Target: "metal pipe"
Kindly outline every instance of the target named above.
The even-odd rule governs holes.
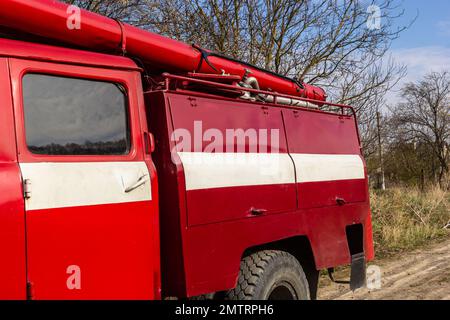
[[[120,24],[115,20],[84,10],[73,11],[74,7],[54,0],[0,0],[0,30],[14,35],[14,32],[22,32],[51,40],[63,44],[71,45],[98,52],[119,53],[126,52],[128,56],[141,60],[149,70],[154,73],[168,72],[179,73],[195,72],[206,73],[217,73],[223,70],[227,73],[243,77],[247,70],[257,79],[261,89],[322,101],[326,101],[326,95],[323,89],[307,84],[302,88],[297,84],[282,77],[221,57],[211,55],[207,57],[209,64],[204,59],[208,52],[178,41],[167,38],[160,35],[142,30],[126,24]],[[79,19],[79,29],[69,25],[70,19]]]
[[[283,97],[279,97],[276,99],[276,103],[284,105],[295,106],[309,108],[319,109],[319,105],[305,101],[301,101],[301,100]],[[247,91],[241,97],[242,99],[251,100],[260,100],[271,103],[275,103],[275,97],[272,95],[267,95],[259,94],[253,95]],[[240,86],[250,87],[256,90],[260,90],[260,87],[258,81],[255,77],[246,77]]]

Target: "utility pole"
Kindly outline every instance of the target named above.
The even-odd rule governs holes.
[[[377,111],[376,115],[377,119],[377,127],[378,141],[379,161],[379,173],[378,184],[378,188],[382,190],[386,190],[385,182],[384,165],[383,153],[381,137],[380,115],[380,114],[378,110]]]

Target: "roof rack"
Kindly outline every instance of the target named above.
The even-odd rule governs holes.
[[[351,112],[349,113],[356,118],[356,112],[352,106],[317,100],[301,97],[284,94],[272,91],[267,91],[243,87],[238,86],[234,84],[229,84],[213,81],[205,80],[197,77],[193,77],[182,75],[177,75],[163,72],[162,77],[164,81],[164,90],[169,90],[174,86],[171,84],[181,81],[185,83],[193,83],[215,88],[219,89],[223,89],[229,92],[231,91],[240,94],[244,94],[246,91],[258,95],[269,95],[275,97],[271,103],[258,101],[255,102],[269,104],[291,108],[298,109],[307,109],[309,108],[294,106],[282,105],[277,102],[278,98],[284,98],[298,100],[319,106],[319,111],[324,111],[325,107],[334,107],[340,109],[342,115],[346,115],[346,110]],[[231,74],[229,77],[233,77]]]

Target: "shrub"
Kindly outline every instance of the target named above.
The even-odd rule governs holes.
[[[413,187],[409,188],[405,187],[398,187],[383,191],[371,191],[371,201],[375,249],[378,256],[388,255],[393,253],[411,249],[446,236],[450,234],[449,226],[450,218],[450,193],[435,187],[423,192]]]

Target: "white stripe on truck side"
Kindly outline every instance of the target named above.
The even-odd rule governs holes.
[[[363,161],[359,155],[331,155],[309,154],[291,154],[295,164],[298,183],[315,182],[362,179],[365,179],[364,166]]]
[[[194,190],[240,186],[248,186],[296,183],[294,171],[296,171],[298,183],[359,179],[365,179],[363,162],[359,155],[329,155],[291,154],[295,164],[295,169],[292,161],[288,154],[282,154],[228,153],[200,153],[178,152],[184,168],[187,190]]]
[[[202,189],[296,183],[295,172],[299,183],[359,179],[365,179],[363,161],[359,155],[329,155],[307,154],[291,154],[294,163],[288,154],[222,153],[192,153],[180,152],[179,155],[184,168],[187,190],[198,190]],[[29,179],[31,183],[31,198],[26,200],[26,210],[33,210],[146,201],[152,199],[150,182],[147,167],[144,162],[82,162],[78,163],[20,163],[23,179]],[[125,189],[137,183],[142,176],[146,180],[144,184],[127,193]]]
[[[77,163],[20,163],[23,179],[29,179],[31,183],[31,197],[26,200],[26,210],[33,210],[70,207],[136,202],[141,201],[148,201],[152,199],[149,173],[145,162],[81,162]],[[125,192],[128,187],[144,182],[144,183],[131,191]]]
[[[251,153],[195,153],[179,152],[184,169],[187,190],[193,190],[243,186],[281,184],[290,184],[295,183],[295,172],[293,164],[288,154],[262,153],[263,154]]]

